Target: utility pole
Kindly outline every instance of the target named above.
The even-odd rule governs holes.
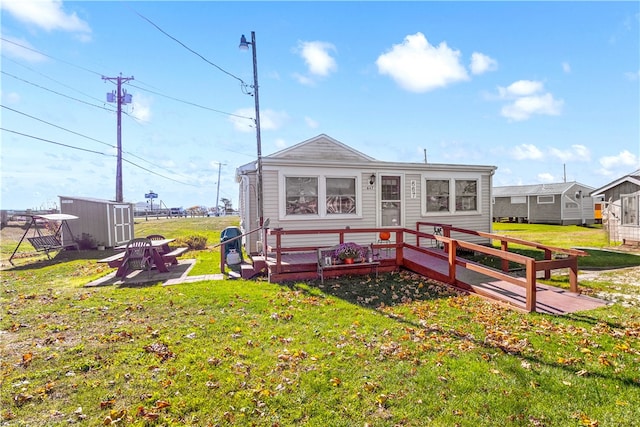
[[[115,81],[117,85],[116,93],[107,93],[107,102],[117,102],[117,156],[116,179],[116,193],[115,202],[123,202],[122,175],[122,156],[121,133],[121,121],[122,105],[125,104],[131,103],[131,95],[122,90],[122,83],[127,81],[134,80],[134,77],[122,77],[121,73],[119,77],[108,77],[102,76],[102,79],[106,81]]]
[[[220,216],[219,211],[219,200],[220,184],[221,168],[222,164],[218,162],[219,169],[218,172],[217,192],[216,199],[216,212],[217,216]]]

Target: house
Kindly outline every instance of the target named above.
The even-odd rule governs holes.
[[[288,230],[401,227],[415,229],[418,221],[450,224],[458,227],[488,232],[492,229],[491,201],[492,179],[496,167],[488,166],[392,162],[377,160],[324,134],[315,137],[262,158],[263,218],[269,218],[269,228],[282,228]],[[258,161],[237,167],[236,177],[240,187],[239,204],[242,232],[259,229],[257,177]],[[306,236],[287,235],[284,244],[296,246],[329,246],[338,242],[326,241],[320,236],[311,243]],[[245,236],[244,247],[247,253],[254,254],[262,252],[262,233],[253,233]],[[488,243],[486,239],[477,237],[479,243]]]
[[[594,188],[575,182],[541,184],[493,187],[493,215],[495,222],[505,217],[512,221],[533,223],[567,225],[587,225],[595,223],[594,206],[594,199],[588,195]]]
[[[636,244],[640,243],[640,222],[639,218],[640,194],[640,169],[635,171],[591,192],[591,196],[599,196],[603,197],[602,219],[603,226],[608,233],[610,240],[621,242],[625,244]]]
[[[97,246],[112,247],[126,243],[134,237],[134,205],[130,203],[117,202],[92,198],[86,198],[59,196],[60,201],[61,213],[74,215],[80,218],[69,224],[74,239],[80,239],[85,235],[93,240]]]

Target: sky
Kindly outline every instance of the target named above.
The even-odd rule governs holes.
[[[257,58],[262,156],[266,156],[323,133],[378,160],[497,166],[493,186],[536,184],[572,181],[598,188],[640,168],[640,4],[636,2],[379,2],[111,1],[1,0],[1,107],[1,209],[59,209],[59,195],[115,200],[118,128],[117,104],[106,101],[121,76],[123,93],[131,96],[121,115],[122,176],[124,201],[147,202],[146,193],[159,194],[153,202],[167,207],[216,206],[225,197],[237,208],[236,168],[257,159],[252,49]],[[242,33],[250,40],[255,31],[255,44],[245,51],[238,49]]]

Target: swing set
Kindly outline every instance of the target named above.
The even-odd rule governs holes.
[[[13,265],[12,260],[20,246],[26,237],[30,244],[39,252],[45,251],[48,259],[51,259],[49,252],[60,249],[65,249],[68,247],[74,247],[78,251],[79,245],[73,240],[73,235],[67,221],[69,220],[78,219],[78,217],[70,214],[44,214],[42,215],[32,215],[29,223],[24,233],[8,261]],[[60,221],[59,227],[55,230],[53,234],[44,234],[38,224],[39,220],[52,221]],[[62,243],[62,235],[63,231],[72,237],[72,243]],[[27,237],[26,236],[32,228],[32,237]]]

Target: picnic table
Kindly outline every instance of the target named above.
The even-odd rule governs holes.
[[[160,272],[169,272],[168,266],[178,264],[177,257],[181,255],[188,250],[187,246],[173,249],[168,245],[176,239],[159,239],[157,240],[144,238],[142,239],[133,239],[125,245],[114,247],[118,250],[125,250],[108,257],[100,260],[97,262],[108,263],[109,267],[117,268],[116,277],[123,277],[130,273],[130,271],[137,269],[150,269],[155,267]],[[131,261],[134,257],[138,260],[145,260],[146,265],[139,264],[133,268]],[[132,246],[134,242],[141,243]]]

